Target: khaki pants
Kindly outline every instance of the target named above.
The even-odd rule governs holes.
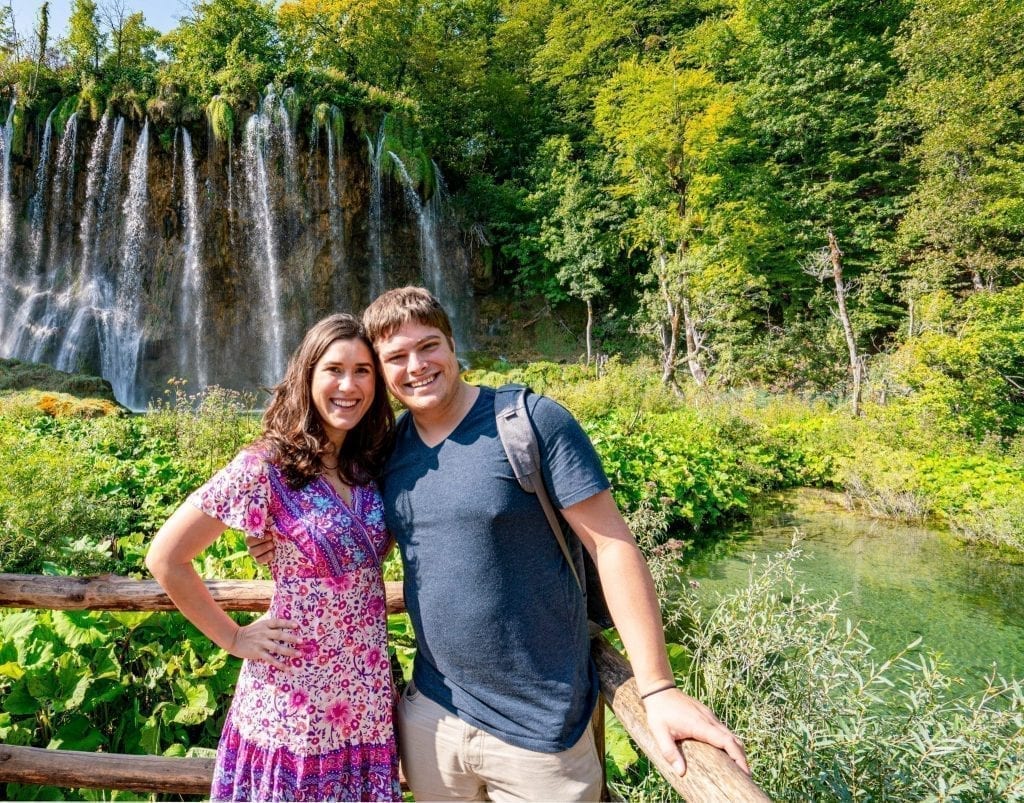
[[[463,721],[421,694],[410,683],[398,706],[398,732],[400,755],[405,776],[416,801],[482,800],[501,801],[598,801],[602,790],[602,769],[595,745],[592,728],[588,727],[577,743],[566,751],[548,754],[513,746]]]

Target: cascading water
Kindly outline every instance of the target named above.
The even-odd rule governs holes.
[[[245,131],[245,178],[254,233],[253,257],[258,273],[257,287],[263,323],[264,357],[263,382],[276,383],[283,375],[285,360],[285,331],[282,307],[282,296],[277,247],[278,236],[271,198],[270,178],[267,163],[272,141],[275,117],[273,105],[267,106],[266,99],[259,112],[248,119]]]
[[[420,253],[420,270],[425,285],[443,304],[443,282],[440,249],[438,238],[437,221],[440,199],[436,191],[427,203],[423,203],[403,162],[393,151],[388,153],[398,170],[405,190],[406,199],[411,209],[415,211],[419,225]]]
[[[14,356],[20,352],[27,338],[31,338],[31,313],[40,296],[41,277],[39,273],[44,229],[49,158],[52,138],[52,124],[53,110],[46,119],[35,178],[34,191],[29,203],[30,243],[31,250],[28,283],[20,287],[21,299],[11,325],[7,327],[0,352],[7,356]],[[12,307],[15,300],[13,293],[10,300]],[[14,283],[12,277],[9,284],[13,290]]]
[[[86,207],[80,232],[81,260],[76,286],[72,287],[73,312],[56,360],[58,371],[78,371],[79,358],[94,331],[90,326],[109,309],[113,294],[111,280],[102,270],[109,253],[110,238],[108,234],[110,195],[119,192],[121,175],[121,152],[123,143],[124,119],[120,116],[115,124],[109,147],[105,146],[110,117],[105,114],[93,145],[87,172]]]
[[[324,124],[327,143],[328,178],[328,204],[332,243],[331,251],[334,270],[338,274],[343,274],[346,269],[344,247],[344,223],[342,213],[339,178],[339,168],[335,148],[334,131],[336,116],[340,114],[339,110],[332,106]]]
[[[422,281],[443,299],[445,281],[437,282],[437,268],[450,272],[445,256],[459,245],[443,238],[442,195],[425,202],[406,196],[407,217],[383,212],[401,197],[383,198],[382,171],[402,172],[387,151],[384,124],[369,143],[370,164],[355,163],[353,181],[346,187],[345,167],[352,164],[336,107],[298,142],[294,103],[287,94],[269,92],[257,113],[241,124],[238,147],[206,154],[184,128],[160,136],[152,121],[133,125],[111,113],[94,122],[74,113],[62,125],[57,112],[28,123],[33,162],[11,153],[14,115],[0,137],[0,197],[6,193],[8,236],[1,243],[9,269],[0,280],[0,354],[105,375],[121,403],[143,407],[169,376],[184,376],[193,388],[213,383],[251,391],[280,380],[286,356],[304,326],[335,309],[358,309],[387,285],[416,281],[419,262]],[[348,220],[360,221],[361,228],[348,229]],[[353,190],[366,187],[362,200]]]
[[[386,290],[384,275],[382,245],[382,162],[387,117],[385,116],[380,125],[375,143],[367,136],[371,167],[370,227],[369,235],[370,253],[371,258],[370,293],[371,300]]]
[[[433,192],[427,201],[423,202],[406,167],[398,155],[389,151],[390,156],[398,172],[405,191],[406,203],[417,219],[419,231],[421,277],[424,285],[441,303],[449,314],[458,346],[462,348],[469,348],[468,325],[466,311],[467,302],[466,295],[470,287],[469,276],[455,276],[453,267],[447,270],[442,254],[441,234],[444,212],[446,187],[439,167],[431,161],[434,178]]]
[[[40,262],[44,229],[46,205],[46,193],[48,181],[49,155],[51,147],[53,110],[46,118],[43,136],[40,147],[39,160],[35,177],[35,189],[29,205],[29,215],[32,256],[32,270],[34,279]]]
[[[13,124],[17,101],[16,94],[11,100],[5,125],[0,136],[0,198],[0,331],[6,327],[8,308],[13,302],[11,290],[12,279],[11,274],[11,265],[15,235],[13,206],[11,196],[11,156],[14,126]]]
[[[146,232],[149,124],[147,119],[136,145],[129,172],[129,188],[121,210],[125,222],[120,254],[120,266],[113,307],[102,319],[101,336],[101,359],[102,375],[110,381],[116,398],[128,406],[138,405],[136,380],[142,336],[141,319],[143,247]]]
[[[180,330],[183,334],[187,332],[192,347],[186,351],[184,336],[180,358],[183,372],[187,373],[190,364],[200,390],[208,385],[208,362],[204,332],[206,318],[204,301],[205,297],[205,281],[201,260],[201,237],[197,187],[191,137],[186,129],[181,128],[182,150],[182,185],[184,197],[184,260],[181,285]]]
[[[75,183],[75,154],[77,145],[78,115],[74,112],[66,122],[58,149],[55,163],[47,232],[49,248],[45,272],[38,292],[25,303],[29,306],[25,314],[29,322],[17,334],[17,345],[9,352],[14,356],[36,362],[43,360],[58,331],[57,326],[67,307],[70,297],[63,285],[67,282],[67,269],[72,258],[68,245],[72,242],[73,206]],[[35,313],[42,304],[42,315]]]

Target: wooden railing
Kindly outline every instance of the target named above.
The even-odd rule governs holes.
[[[116,789],[205,795],[209,792],[213,771],[213,759],[106,754],[0,745],[0,781],[74,788]],[[593,640],[592,654],[599,673],[603,697],[637,745],[681,796],[689,801],[765,801],[769,799],[721,750],[699,742],[689,741],[681,743],[688,769],[680,778],[663,759],[648,728],[646,716],[627,661],[603,636]],[[141,581],[110,575],[90,578],[0,574],[0,608],[36,608],[60,610],[124,610],[145,611],[174,610],[173,604],[155,581]],[[268,581],[207,581],[207,587],[225,611],[267,611],[274,584]],[[387,582],[387,607],[389,615],[405,611],[401,582]]]

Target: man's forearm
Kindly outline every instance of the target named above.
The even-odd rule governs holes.
[[[640,550],[631,543],[616,540],[605,543],[597,549],[595,560],[603,585],[606,602],[630,661],[641,694],[674,680],[667,656],[661,613],[651,574]]]

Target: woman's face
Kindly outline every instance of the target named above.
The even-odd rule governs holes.
[[[348,431],[355,427],[372,404],[375,392],[375,375],[373,357],[368,346],[361,339],[334,340],[313,368],[311,383],[312,400],[328,438],[339,449]]]

